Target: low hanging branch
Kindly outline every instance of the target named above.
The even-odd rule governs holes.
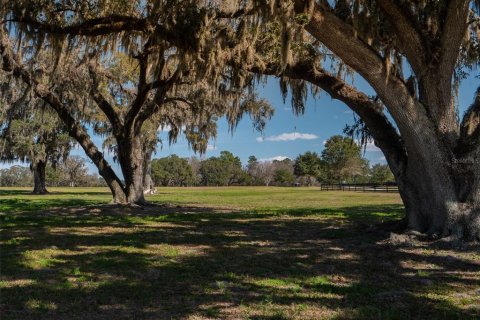
[[[249,71],[283,76],[281,87],[284,94],[292,89],[292,104],[300,114],[303,110],[308,92],[306,82],[311,82],[349,105],[368,127],[377,144],[381,147],[396,176],[406,208],[409,227],[434,236],[451,236],[464,239],[480,239],[480,171],[476,144],[475,112],[469,111],[460,122],[454,107],[453,89],[461,77],[455,76],[479,64],[478,2],[462,0],[443,1],[427,0],[423,1],[357,0],[319,1],[310,0],[218,1],[183,0],[167,7],[171,3],[162,1],[124,2],[106,1],[88,5],[63,1],[41,4],[32,0],[17,0],[2,7],[4,19],[14,22],[10,32],[23,40],[19,46],[32,48],[32,55],[50,45],[53,56],[57,57],[66,41],[88,51],[91,47],[99,51],[99,64],[108,69],[108,56],[115,60],[119,51],[128,56],[126,66],[134,64],[129,60],[142,57],[134,77],[129,77],[126,68],[116,69],[124,77],[116,85],[113,77],[100,77],[98,90],[120,116],[128,115],[128,126],[139,132],[144,122],[157,116],[166,124],[170,121],[177,125],[185,124],[193,139],[204,138],[214,130],[206,124],[217,115],[228,115],[230,126],[235,126],[242,114],[248,106],[253,114],[265,114],[266,107],[253,108],[248,102],[260,77],[252,77]],[[385,107],[384,111],[359,90],[345,81],[344,76],[357,74],[367,81]],[[179,69],[179,76],[170,87],[165,83],[154,89],[146,88],[157,81],[167,81]],[[71,16],[67,16],[54,9],[74,6]],[[120,88],[127,88],[132,82],[138,89],[130,95]],[[223,98],[233,102],[226,111],[218,101]],[[103,119],[109,116],[96,112],[96,107],[86,110],[91,114]],[[134,139],[124,141],[127,149],[141,143]],[[232,97],[227,93],[245,90],[247,94]],[[403,74],[403,65],[412,67],[411,74]],[[168,97],[180,97],[186,101],[167,101]],[[142,155],[138,154],[134,160],[139,161]],[[149,42],[152,48],[143,50]],[[194,83],[186,87],[180,83]]]
[[[10,47],[10,42],[8,38],[2,30],[0,30],[0,53],[2,57],[2,70],[7,72],[20,79],[32,89],[36,96],[46,102],[54,110],[65,125],[70,136],[78,142],[84,150],[87,156],[91,159],[98,169],[100,174],[106,181],[112,190],[114,197],[118,201],[124,201],[123,195],[124,193],[123,184],[105,159],[103,155],[94,144],[86,130],[81,123],[72,117],[68,109],[66,109],[59,98],[45,86],[37,82],[31,74],[21,66],[16,63],[13,52]]]

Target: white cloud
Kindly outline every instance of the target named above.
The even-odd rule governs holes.
[[[259,136],[256,140],[259,142],[268,141],[276,141],[274,142],[283,141],[306,140],[313,140],[318,138],[318,136],[314,134],[306,133],[297,133],[293,132],[295,133],[283,133],[279,135],[275,135],[264,138]]]
[[[171,132],[172,127],[169,125],[164,125],[166,126],[159,127],[157,131],[157,132],[161,133],[162,132],[166,132],[167,134],[170,130]],[[182,131],[184,131],[186,128],[186,126],[183,126],[179,129]]]
[[[381,152],[381,149],[380,149],[375,145],[373,141],[371,141],[367,142],[366,146],[363,145],[362,146],[360,141],[356,141],[354,142],[358,145],[361,145],[362,151],[364,150],[368,152]]]
[[[169,132],[171,130],[171,126],[169,125],[165,125],[167,126],[160,127],[158,128],[158,132]]]
[[[371,152],[381,152],[381,150],[376,146],[375,145],[373,142],[368,142],[365,148],[366,151]]]
[[[257,160],[260,162],[272,162],[276,160],[278,161],[282,161],[288,158],[289,157],[283,156],[277,156],[269,158],[264,158]]]
[[[209,145],[211,144],[207,145],[207,149],[205,150],[209,151],[213,151],[217,150],[217,147],[213,145]]]
[[[386,161],[386,160],[385,156],[383,156],[378,159],[381,161]]]

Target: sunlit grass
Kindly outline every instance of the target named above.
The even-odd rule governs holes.
[[[211,207],[250,210],[261,212],[282,212],[282,210],[295,209],[310,211],[322,208],[333,208],[364,205],[378,205],[401,204],[401,200],[398,194],[388,193],[381,194],[377,193],[322,191],[317,187],[306,188],[272,187],[197,187],[193,188],[157,188],[157,195],[147,196],[148,200],[157,203],[184,205],[198,205]],[[111,202],[111,196],[108,188],[49,188],[50,194],[46,195],[32,195],[29,188],[0,188],[0,212],[35,211],[52,207],[61,207],[80,206],[98,204],[105,204]]]
[[[480,316],[478,290],[480,283],[478,251],[430,248],[428,244],[397,248],[385,242],[389,232],[382,232],[379,223],[398,221],[404,214],[398,195],[343,192],[323,192],[316,188],[160,188],[159,194],[148,198],[161,206],[139,208],[79,205],[78,200],[90,204],[107,204],[110,200],[107,189],[52,189],[52,195],[32,196],[25,190],[0,190],[0,198],[2,235],[0,241],[1,256],[0,301],[2,320],[27,319],[253,319],[475,319]],[[22,203],[19,207],[12,206],[13,202]]]

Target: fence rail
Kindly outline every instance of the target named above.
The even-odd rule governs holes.
[[[321,184],[321,191],[351,191],[374,192],[398,192],[398,186],[392,182],[387,184],[327,184],[329,185]]]

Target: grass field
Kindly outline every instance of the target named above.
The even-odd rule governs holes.
[[[31,196],[28,189],[0,189],[1,249],[0,308],[2,319],[255,319],[480,319],[480,252],[478,247],[467,245],[457,248],[439,243],[415,242],[396,244],[389,241],[389,231],[404,214],[399,195],[377,193],[323,192],[316,188],[239,188],[159,188],[159,194],[147,198],[158,205],[141,208],[107,206],[110,199],[108,189],[52,189],[52,194],[45,196]]]

